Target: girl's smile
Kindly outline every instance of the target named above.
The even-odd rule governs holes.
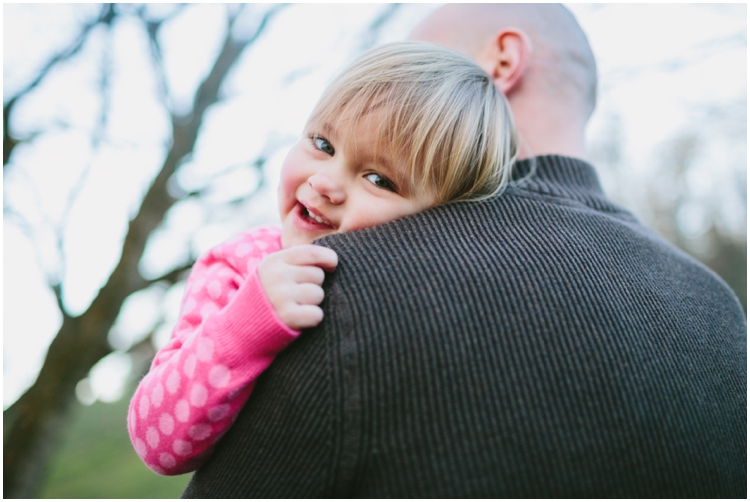
[[[326,235],[360,229],[383,224],[424,210],[434,205],[435,198],[426,194],[415,195],[405,181],[408,177],[397,169],[403,169],[397,159],[386,159],[376,156],[377,128],[383,110],[374,110],[353,128],[345,126],[351,123],[346,117],[338,119],[335,124],[308,123],[305,135],[292,149],[283,163],[280,190],[280,210],[282,221],[282,243],[285,248],[295,245],[308,244]]]
[[[335,230],[335,226],[323,216],[301,203],[299,203],[294,211],[294,217],[296,226],[307,229],[311,231],[322,230],[324,231],[330,229]]]
[[[328,226],[332,226],[330,222],[329,222],[323,217],[318,215],[312,210],[302,205],[303,217],[310,218],[316,221],[317,223]]]

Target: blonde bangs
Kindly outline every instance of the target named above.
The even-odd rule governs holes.
[[[401,42],[380,47],[369,51],[342,72],[328,87],[316,106],[308,122],[334,123],[344,117],[351,122],[345,126],[354,129],[375,109],[386,110],[377,128],[376,157],[383,154],[403,169],[397,175],[407,182],[411,192],[425,191],[436,196],[438,204],[452,201],[485,198],[498,193],[507,185],[517,154],[517,135],[507,102],[484,71],[462,55],[438,46],[422,42]],[[349,147],[356,148],[356,135],[348,135],[353,143]]]

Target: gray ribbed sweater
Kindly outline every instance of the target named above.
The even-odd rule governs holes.
[[[207,464],[197,472],[184,493],[184,497],[746,497],[746,320],[736,297],[715,274],[650,231],[604,196],[592,166],[577,160],[550,155],[538,158],[535,176],[492,201],[447,205],[373,229],[327,237],[320,242],[338,251],[341,264],[326,284],[325,321],[296,340],[261,377],[250,400]],[[527,161],[518,164],[517,174],[530,169]]]

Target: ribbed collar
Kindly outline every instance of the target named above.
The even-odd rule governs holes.
[[[517,161],[513,174],[513,180],[510,190],[532,191],[541,194],[574,199],[596,208],[612,211],[622,211],[623,209],[613,203],[605,195],[601,187],[597,173],[592,165],[580,159],[558,155],[546,155]]]

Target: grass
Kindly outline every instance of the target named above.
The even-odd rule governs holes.
[[[129,439],[126,423],[128,399],[112,403],[96,403],[90,406],[76,405],[50,469],[49,474],[40,494],[40,498],[178,498],[189,481],[191,474],[173,477],[164,477],[151,472],[142,462],[133,449]]]

